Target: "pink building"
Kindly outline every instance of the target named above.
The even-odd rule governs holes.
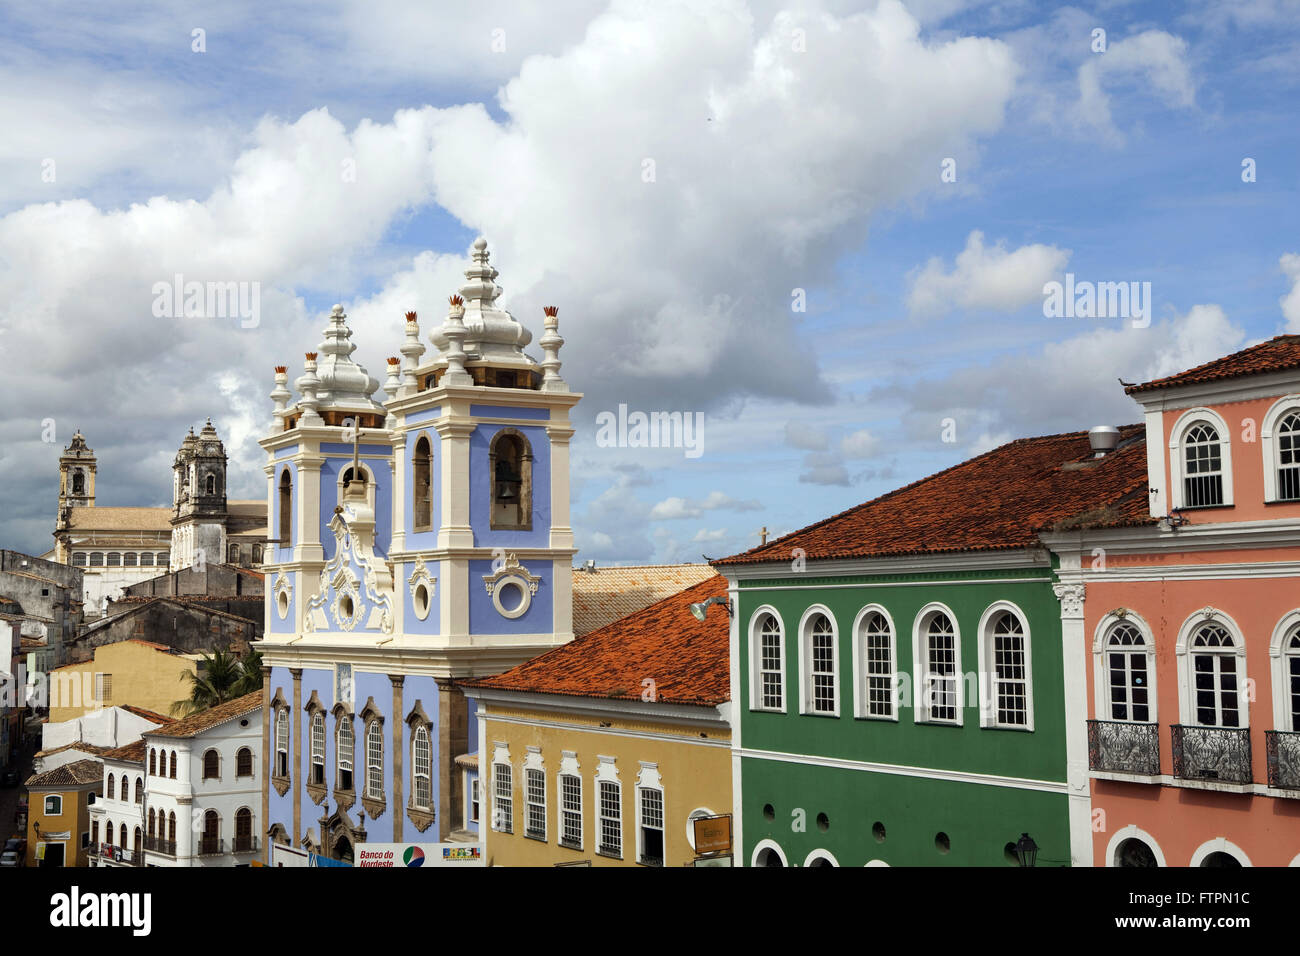
[[[1093,865],[1174,866],[1300,865],[1300,336],[1282,336],[1186,372],[1125,389],[1144,409],[1149,508],[1139,501],[1043,537],[1061,559],[1058,590],[1074,596],[1074,613],[1063,612],[1067,658],[1067,711],[1073,729],[1069,750],[1072,786],[1091,789]]]

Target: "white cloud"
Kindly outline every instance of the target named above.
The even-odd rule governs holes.
[[[1004,239],[989,247],[985,246],[983,233],[977,230],[969,234],[965,248],[958,255],[951,271],[946,270],[943,261],[937,257],[930,259],[924,268],[913,274],[908,304],[913,313],[938,313],[957,308],[1011,311],[1042,299],[1042,286],[1063,271],[1072,251],[1045,244],[1028,244],[1008,252]]]
[[[880,446],[879,440],[867,430],[860,429],[844,437],[840,444],[840,451],[843,456],[850,459],[870,458],[876,454]]]
[[[697,518],[707,511],[725,510],[741,512],[761,510],[761,504],[751,500],[738,500],[720,491],[713,491],[704,500],[697,500],[680,497],[670,497],[653,505],[648,516],[650,521]]]
[[[1114,143],[1122,143],[1124,138],[1113,121],[1107,86],[1132,85],[1142,79],[1168,106],[1191,109],[1195,103],[1196,85],[1188,59],[1186,41],[1161,30],[1148,30],[1142,33],[1109,42],[1105,52],[1092,54],[1078,70],[1079,100],[1077,106],[1078,115],[1083,124],[1101,133]]]
[[[787,444],[794,448],[809,451],[825,451],[829,446],[829,439],[824,430],[802,423],[788,421],[785,426],[785,439]]]
[[[805,457],[803,469],[798,479],[801,483],[820,485],[849,486],[850,478],[847,468],[836,453],[811,453]]]
[[[1300,332],[1300,254],[1288,253],[1281,256],[1279,263],[1281,269],[1291,283],[1291,290],[1279,300],[1286,326],[1287,332]]]

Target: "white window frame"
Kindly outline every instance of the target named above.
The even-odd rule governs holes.
[[[432,752],[432,745],[429,729],[425,724],[418,724],[411,736],[412,746],[411,766],[412,766],[411,795],[413,806],[419,809],[432,811],[433,807],[432,772],[433,757]],[[421,801],[419,793],[419,781],[422,778],[427,781],[428,801]],[[425,752],[425,768],[422,774],[420,768],[421,760],[420,756],[421,738]]]
[[[491,830],[513,835],[513,813],[514,803],[513,770],[508,747],[502,743],[497,743],[494,748],[491,779],[491,799],[492,813]],[[501,784],[503,775],[507,795],[503,797]],[[501,807],[504,799],[506,808]]]
[[[959,727],[964,725],[965,694],[965,684],[962,662],[961,628],[956,615],[948,605],[940,602],[931,602],[920,609],[914,619],[912,632],[914,679],[913,722]],[[929,619],[937,613],[944,613],[953,625],[954,647],[955,706],[956,720],[935,718],[931,716],[925,688],[928,657],[928,641],[926,635]]]
[[[42,804],[43,816],[50,817],[63,815],[64,797],[60,794],[43,794]],[[55,812],[48,809],[50,800],[56,800],[58,809]]]
[[[1289,612],[1280,619],[1274,629],[1270,642],[1270,660],[1272,675],[1273,729],[1286,732],[1300,732],[1300,727],[1292,719],[1289,703],[1289,677],[1288,670],[1290,655],[1287,649],[1288,639],[1300,631],[1300,609]]]
[[[312,769],[318,765],[321,769],[321,777],[322,785],[326,785],[328,781],[326,766],[326,730],[323,710],[315,710],[312,714],[309,726],[310,748],[309,765]],[[319,725],[319,750],[317,746],[317,731]]]
[[[287,709],[282,708],[277,711],[276,718],[276,738],[274,776],[280,779],[290,779],[292,767],[289,738],[290,738],[289,715]],[[279,753],[285,753],[284,768],[284,773],[280,773]]]
[[[839,634],[836,618],[825,605],[816,604],[809,607],[800,618],[799,629],[800,713],[804,715],[828,717],[839,717],[840,713]],[[814,710],[814,693],[813,682],[812,621],[819,614],[825,616],[830,625],[832,658],[832,710]]]
[[[472,824],[481,825],[481,776],[476,772],[467,768],[462,771],[463,791],[466,797],[463,812],[464,822],[464,829],[470,830]],[[474,811],[477,804],[479,808],[478,814]]]
[[[1290,394],[1280,399],[1273,404],[1263,418],[1259,432],[1264,475],[1265,502],[1272,503],[1285,501],[1279,497],[1278,473],[1280,466],[1277,429],[1282,419],[1292,413],[1300,414],[1300,394]],[[1286,503],[1300,503],[1300,499],[1285,499]]]
[[[1092,649],[1094,677],[1094,715],[1096,719],[1117,722],[1112,714],[1109,687],[1108,643],[1111,631],[1117,626],[1123,624],[1132,626],[1139,632],[1145,644],[1146,670],[1148,681],[1148,723],[1159,723],[1158,676],[1156,666],[1154,637],[1150,626],[1140,614],[1126,608],[1122,617],[1117,610],[1105,614],[1095,628]],[[1131,720],[1123,722],[1141,723]]]
[[[527,838],[546,842],[548,838],[547,796],[546,772],[540,748],[535,746],[528,746],[523,765],[522,793],[524,800],[524,824],[523,835]],[[531,828],[532,812],[540,810],[541,831]],[[539,799],[534,799],[534,790],[531,784],[532,775],[540,775],[540,786],[536,787],[535,792]]]
[[[1219,434],[1223,500],[1220,505],[1208,506],[1197,506],[1197,508],[1232,507],[1234,503],[1233,486],[1232,435],[1227,423],[1217,412],[1204,406],[1185,411],[1177,420],[1170,433],[1168,459],[1171,483],[1170,492],[1171,511],[1189,507],[1185,501],[1183,482],[1184,474],[1184,446],[1187,432],[1198,423],[1207,423],[1213,426]]]
[[[581,850],[585,846],[583,803],[583,784],[579,763],[574,752],[564,750],[556,780],[557,792],[557,843],[563,847]],[[566,778],[577,782],[577,798],[576,807],[571,807],[566,803],[564,785]],[[566,841],[566,822],[570,814],[576,814],[577,830],[577,843]]]
[[[1246,650],[1242,631],[1233,619],[1217,608],[1207,607],[1188,617],[1180,628],[1175,650],[1179,685],[1180,723],[1186,726],[1204,726],[1196,718],[1195,692],[1193,671],[1195,654],[1191,646],[1191,641],[1196,632],[1206,624],[1215,624],[1224,628],[1232,638],[1236,660],[1237,693],[1239,721],[1237,727],[1228,729],[1245,729],[1249,727],[1250,710],[1246,682],[1248,678]]]
[[[366,798],[373,800],[384,800],[384,738],[382,722],[375,718],[372,718],[365,723],[365,743],[364,747],[366,771],[363,793]],[[373,758],[371,745],[372,737],[377,740],[378,750],[378,761]],[[378,790],[372,787],[372,774],[378,775]],[[371,732],[377,730],[377,735]]]
[[[993,603],[984,611],[979,623],[977,655],[980,703],[980,724],[981,728],[1026,731],[1034,731],[1034,688],[1031,651],[1032,643],[1028,617],[1022,609],[1013,602],[1001,600]],[[1003,723],[998,720],[998,702],[994,624],[1003,613],[1010,613],[1016,618],[1022,630],[1026,702],[1025,724]]]
[[[897,631],[892,616],[884,606],[879,604],[868,604],[860,610],[854,620],[853,632],[854,713],[857,718],[898,722],[900,709],[897,654]],[[888,648],[888,663],[890,679],[890,713],[886,715],[870,713],[870,694],[868,688],[869,675],[867,671],[868,660],[865,627],[868,618],[879,613],[889,630]]]
[[[334,787],[342,789],[339,774],[344,771],[348,772],[351,776],[351,789],[354,793],[356,789],[355,752],[355,731],[353,714],[348,713],[337,721],[336,732],[336,771],[334,779]],[[341,745],[339,738],[343,733],[346,726],[348,741],[348,756],[344,758],[344,749]]]
[[[771,605],[763,605],[755,610],[750,619],[750,710],[774,713],[786,713],[788,705],[788,690],[786,648],[786,629],[781,615]],[[778,708],[763,706],[763,693],[762,638],[760,625],[764,617],[769,615],[775,620],[778,630],[778,640],[780,667],[781,706]]]
[[[660,831],[663,850],[663,858],[658,866],[668,866],[666,793],[656,764],[642,761],[636,782],[636,863],[643,865],[654,865],[645,863],[644,829],[646,825],[644,815],[643,792],[657,792],[659,796],[660,826],[656,829]]]
[[[622,789],[614,757],[598,755],[598,763],[594,778],[595,784],[593,791],[595,814],[595,844],[597,854],[614,859],[623,859],[626,843],[624,831],[624,816],[622,802]],[[611,784],[615,787],[617,795],[619,843],[617,854],[609,851],[604,842],[604,823],[606,818],[602,811],[602,784]]]

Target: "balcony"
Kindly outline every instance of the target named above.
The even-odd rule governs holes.
[[[1094,771],[1156,778],[1160,773],[1159,739],[1158,724],[1115,721],[1088,720],[1089,768]]]
[[[1171,726],[1172,751],[1174,776],[1182,780],[1248,785],[1252,782],[1251,750],[1249,728],[1206,727],[1176,724]]]
[[[1268,781],[1268,787],[1293,791],[1289,796],[1300,797],[1300,732],[1265,731],[1266,742]]]
[[[176,842],[173,840],[168,840],[153,836],[146,836],[144,846],[147,851],[160,853],[174,858],[176,855]]]
[[[197,850],[197,856],[215,856],[225,854],[225,841],[221,838],[202,837],[199,842]]]
[[[233,847],[233,852],[237,854],[258,852],[259,848],[258,836],[250,835],[237,835],[234,840]]]

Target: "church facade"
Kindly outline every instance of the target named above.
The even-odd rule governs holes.
[[[51,560],[84,569],[84,598],[89,615],[105,610],[108,602],[130,586],[165,573],[208,563],[252,567],[261,565],[266,537],[266,504],[260,500],[229,500],[226,495],[227,459],[224,446],[210,420],[197,436],[191,428],[173,462],[172,507],[104,507],[96,504],[97,457],[79,430],[60,456],[59,503]]]
[[[475,840],[466,804],[477,797],[473,703],[456,681],[499,673],[573,638],[569,472],[570,410],[580,399],[561,378],[557,310],[546,309],[541,362],[523,352],[533,335],[496,301],[501,293],[482,238],[444,322],[428,335],[435,349],[426,360],[416,313],[407,313],[398,357],[389,358],[382,404],[373,398],[380,384],[350,357],[355,349],[342,307],[335,306],[319,350],[308,353],[293,402],[285,366],[276,367],[274,425],[264,440],[271,541],[266,557],[266,620],[261,649],[265,670],[263,819],[268,840],[348,862],[358,842]]]

